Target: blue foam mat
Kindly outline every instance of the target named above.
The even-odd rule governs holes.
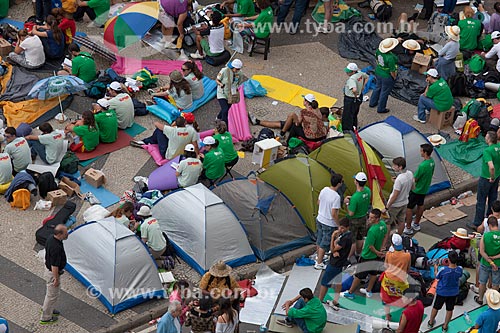
[[[119,202],[120,198],[102,186],[98,188],[96,188],[92,186],[83,178],[79,181],[81,181],[80,189],[82,194],[89,192],[93,193],[98,200],[100,201],[102,206],[104,207],[108,207],[118,202]]]

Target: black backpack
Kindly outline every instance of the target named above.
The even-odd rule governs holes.
[[[451,76],[448,80],[448,85],[451,89],[452,95],[455,96],[467,96],[467,81],[466,77],[464,73],[457,72],[455,75]]]
[[[370,2],[370,6],[377,19],[378,20],[382,22],[388,22],[392,16],[392,6],[390,2],[386,2],[385,0],[371,0]]]
[[[490,127],[491,119],[492,119],[488,110],[488,106],[486,104],[482,103],[480,104],[482,104],[480,109],[479,112],[475,118],[478,124],[481,129],[481,133],[485,136]]]
[[[50,172],[43,172],[38,178],[38,185],[39,193],[42,198],[46,197],[48,192],[53,191],[58,189],[58,187],[55,181],[55,179],[52,173]]]
[[[258,141],[260,141],[266,139],[274,139],[275,137],[275,132],[268,128],[262,128],[258,135],[257,140]]]
[[[36,231],[35,236],[36,240],[40,245],[45,246],[47,239],[53,235],[55,227],[60,224],[65,224],[68,218],[73,214],[76,209],[76,204],[70,201],[66,201],[63,207],[55,214],[53,218],[49,220],[41,227]]]

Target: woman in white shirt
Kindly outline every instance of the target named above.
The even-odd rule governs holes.
[[[18,32],[18,40],[14,52],[10,52],[7,61],[14,63],[26,68],[31,69],[35,69],[41,67],[45,62],[45,55],[43,45],[39,37],[37,36],[30,36],[25,28]]]
[[[215,333],[233,333],[235,332],[239,322],[238,313],[232,306],[232,302],[231,299],[225,298],[221,298],[220,308],[219,312],[219,316],[217,318],[216,329]]]
[[[199,69],[197,65],[192,60],[185,62],[182,66],[182,73],[184,77],[188,82],[190,84],[193,97],[192,97],[194,101],[200,98],[204,95],[204,87],[202,82],[203,74]]]

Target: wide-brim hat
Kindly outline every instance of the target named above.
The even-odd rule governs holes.
[[[427,137],[428,141],[434,146],[437,146],[442,144],[446,144],[447,142],[445,138],[438,134],[434,134]]]
[[[491,309],[496,310],[500,309],[500,293],[496,290],[492,289],[488,289],[485,293],[486,302]]]
[[[177,83],[181,82],[184,78],[182,74],[178,70],[174,70],[169,74],[170,80],[176,83]]]
[[[402,45],[405,49],[416,51],[420,50],[421,48],[420,44],[416,41],[412,39],[407,39],[409,40],[404,41]]]
[[[462,239],[470,239],[469,235],[468,234],[466,229],[462,228],[459,228],[455,231],[451,231],[451,232],[453,235]]]
[[[460,28],[457,26],[446,26],[445,28],[445,32],[450,38],[451,39],[455,41],[459,41],[460,39]]]
[[[396,47],[399,43],[398,39],[394,38],[387,38],[383,40],[382,40],[379,45],[379,51],[383,53],[386,53],[390,51]]]
[[[224,262],[222,261],[218,261],[210,267],[209,272],[212,275],[216,277],[225,277],[229,276],[232,271],[232,268]]]

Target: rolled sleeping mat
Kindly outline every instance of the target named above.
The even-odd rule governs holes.
[[[430,297],[434,297],[436,293],[437,283],[438,285],[438,280],[435,279],[432,283],[427,292],[426,296]]]
[[[485,82],[485,88],[492,91],[497,92],[500,90],[500,84],[498,83],[489,82]]]
[[[384,321],[384,320],[376,318],[373,318],[372,324],[372,328],[375,329],[380,329],[389,328],[395,330],[397,330],[399,327],[399,323],[397,322]]]

